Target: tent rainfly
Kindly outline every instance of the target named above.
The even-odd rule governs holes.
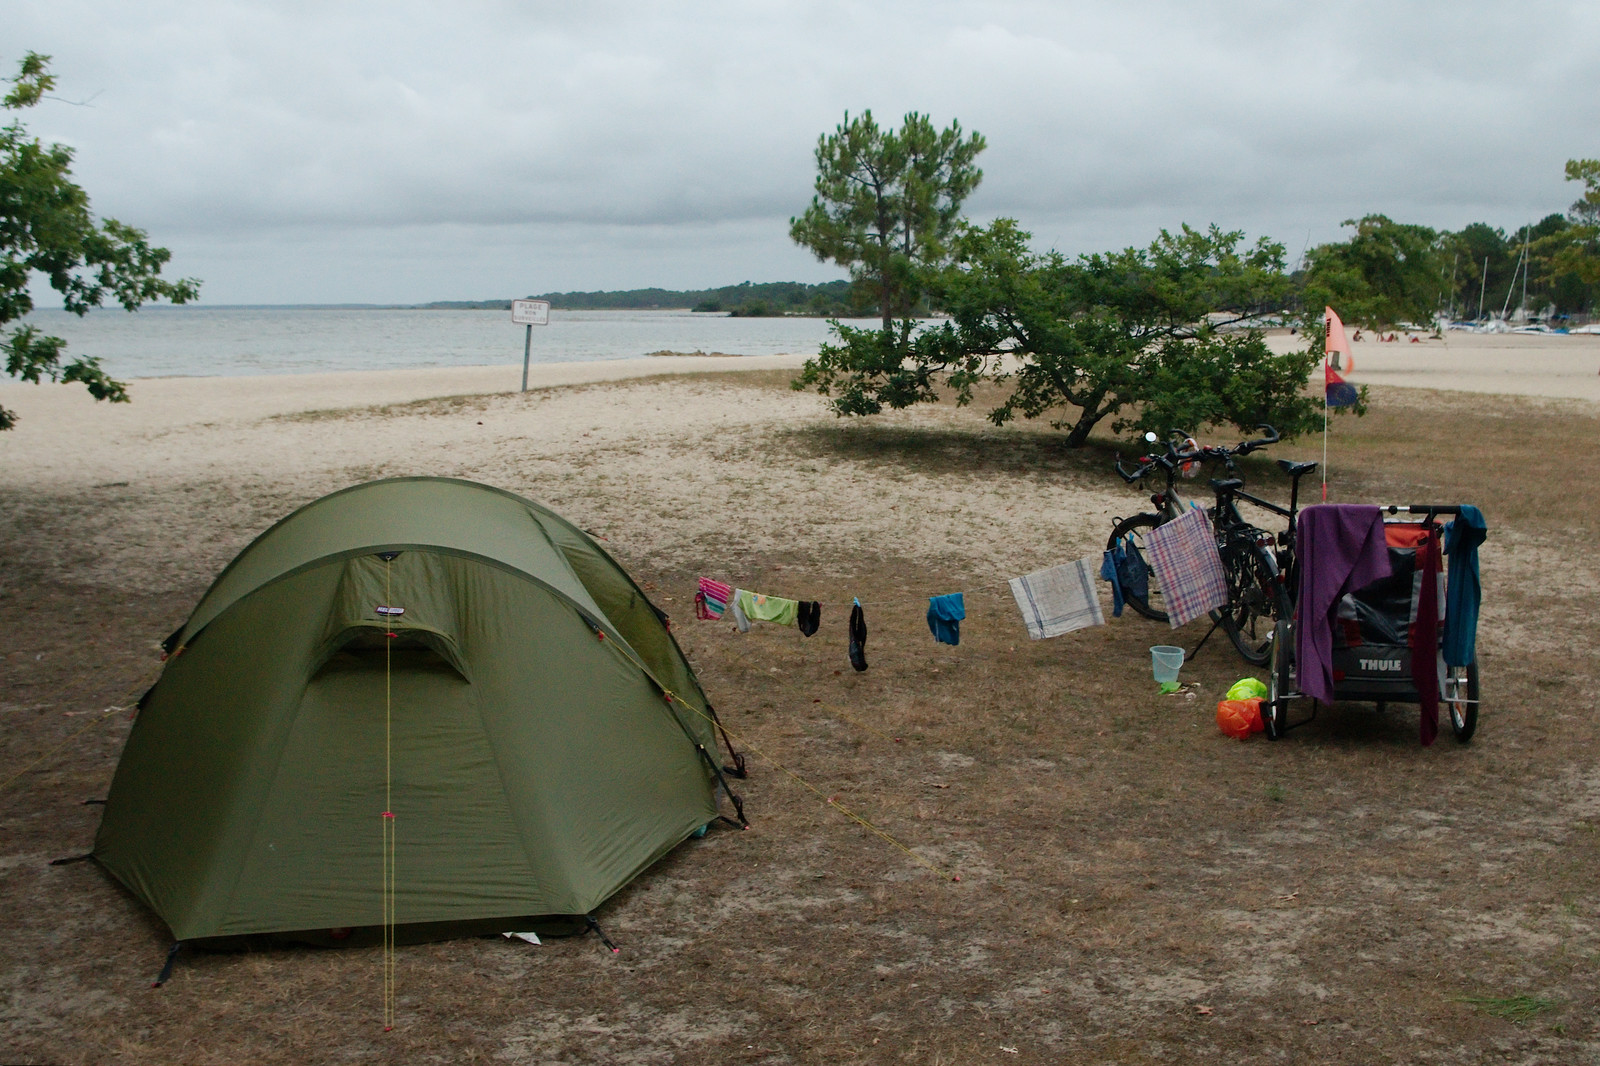
[[[615,561],[572,523],[517,495],[463,480],[415,476],[360,484],[309,503],[264,532],[221,573],[185,624],[168,641],[165,671],[142,701],[112,784],[92,855],[168,924],[178,942],[263,933],[310,935],[384,925],[383,817],[394,816],[393,922],[406,940],[525,928],[531,918],[586,915],[691,834],[718,817],[715,713],[660,613]]]

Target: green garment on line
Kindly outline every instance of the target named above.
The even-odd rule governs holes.
[[[736,598],[741,611],[751,621],[766,621],[786,625],[795,625],[797,621],[799,602],[795,600],[759,594],[740,589]]]

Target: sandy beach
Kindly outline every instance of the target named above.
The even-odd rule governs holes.
[[[1600,402],[1600,335],[1527,335],[1448,332],[1439,338],[1419,333],[1415,344],[1403,332],[1395,342],[1377,342],[1367,333],[1362,341],[1351,343],[1356,370],[1347,377],[1352,383],[1455,390],[1482,393],[1576,399]],[[1281,351],[1296,346],[1299,339],[1279,330],[1268,338],[1273,349]]]
[[[334,1062],[357,1058],[524,1063],[1158,1061],[1208,1054],[1233,1062],[1586,1061],[1598,1054],[1600,922],[1591,877],[1600,859],[1596,639],[1591,618],[1600,565],[1570,545],[1596,532],[1588,500],[1545,472],[1553,455],[1587,468],[1600,438],[1600,337],[1451,336],[1438,342],[1357,345],[1351,381],[1373,385],[1372,414],[1335,423],[1335,499],[1452,498],[1484,506],[1484,721],[1472,745],[1418,746],[1416,708],[1335,708],[1281,743],[1228,741],[1214,726],[1215,699],[1247,670],[1220,635],[1183,669],[1188,694],[1160,697],[1150,680],[1149,645],[1198,642],[1203,623],[1177,631],[1131,616],[1057,640],[1029,641],[1004,580],[1100,551],[1113,520],[1148,504],[1111,474],[1109,444],[1069,453],[1048,426],[988,426],[982,409],[941,404],[844,423],[787,383],[802,357],[659,359],[541,366],[520,394],[520,365],[385,373],[137,380],[131,405],[95,405],[80,387],[0,384],[0,402],[23,420],[0,440],[0,767],[18,783],[0,796],[1,1056],[30,1062]],[[673,619],[674,631],[757,770],[741,785],[755,828],[683,846],[602,909],[620,957],[583,938],[518,951],[495,938],[406,948],[397,1032],[375,1026],[377,954],[366,950],[195,954],[160,993],[147,989],[168,933],[90,862],[51,868],[50,859],[87,852],[128,719],[75,734],[108,707],[128,707],[159,670],[156,647],[240,547],[297,506],[359,480],[407,474],[463,476],[531,496],[594,532]],[[820,634],[694,622],[688,603],[696,574],[824,603]],[[923,619],[929,594],[965,590],[968,615],[960,647],[932,643]],[[870,671],[851,671],[841,642],[847,604],[868,604]],[[1551,1006],[1525,1025],[1473,1004],[1523,995]],[[838,814],[830,797],[864,814],[906,853]],[[1274,449],[1282,457],[1321,458],[1321,439]],[[962,874],[943,882],[918,861]]]

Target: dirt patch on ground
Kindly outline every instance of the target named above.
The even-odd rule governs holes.
[[[1597,752],[1592,493],[1573,486],[1600,456],[1595,408],[1380,388],[1369,418],[1335,423],[1335,499],[1478,501],[1492,526],[1484,551],[1483,720],[1475,742],[1420,748],[1414,708],[1340,705],[1280,743],[1228,741],[1214,726],[1215,699],[1247,669],[1217,637],[1183,671],[1193,696],[1156,694],[1147,647],[1200,639],[1131,616],[1052,641],[1029,642],[1003,579],[1097,550],[1115,517],[1142,505],[1110,472],[1107,445],[1069,453],[1049,431],[988,427],[978,410],[942,406],[843,424],[769,374],[598,385],[292,417],[175,423],[138,441],[88,442],[96,463],[30,461],[35,476],[0,481],[0,759],[1,1060],[24,1062],[1065,1062],[1581,1062],[1600,1057],[1600,907],[1592,887],[1600,846]],[[741,787],[754,827],[688,842],[610,901],[599,914],[620,956],[583,937],[534,947],[493,937],[402,949],[398,1028],[382,1032],[378,951],[293,949],[184,956],[166,988],[151,989],[169,934],[92,863],[47,864],[88,850],[133,700],[154,677],[156,643],[181,622],[213,575],[256,533],[295,507],[354,480],[411,472],[466,476],[530,495],[597,533],[661,604],[754,769]],[[820,633],[693,622],[689,601],[697,574],[825,603]],[[968,591],[960,646],[934,644],[923,619],[928,594]],[[843,621],[853,597],[868,604],[868,672],[847,664]],[[1246,474],[1269,493],[1280,479],[1264,461]],[[1320,441],[1275,452],[1320,460]]]

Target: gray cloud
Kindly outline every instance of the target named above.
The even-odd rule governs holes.
[[[473,4],[149,3],[0,1],[9,47],[53,53],[62,96],[25,116],[34,133],[75,146],[78,174],[100,212],[142,225],[175,252],[174,268],[206,278],[208,301],[415,300],[560,289],[839,276],[787,242],[786,221],[809,201],[815,138],[863,107],[887,122],[914,108],[986,134],[985,182],[968,205],[974,217],[1016,216],[1043,243],[1074,252],[1147,242],[1159,227],[1215,222],[1300,245],[1336,236],[1341,219],[1372,211],[1452,229],[1476,219],[1510,227],[1565,207],[1575,193],[1560,174],[1566,158],[1600,154],[1575,132],[1597,128],[1600,76],[1585,47],[1600,27],[1600,8],[1558,3],[1051,3]]]

